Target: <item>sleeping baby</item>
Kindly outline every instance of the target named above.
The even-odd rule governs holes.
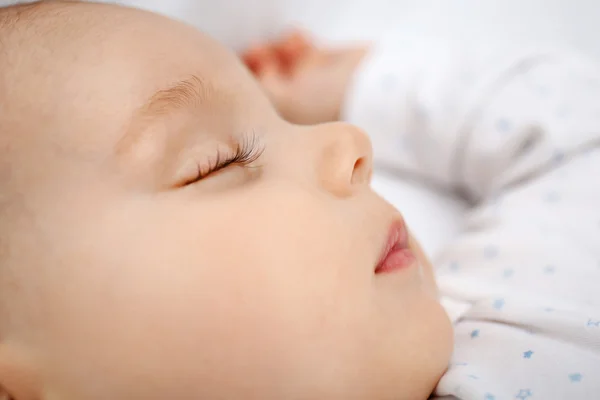
[[[282,73],[280,56],[255,68],[259,81],[229,51],[191,27],[151,13],[116,6],[58,1],[0,8],[0,398],[16,400],[197,399],[426,399],[432,395],[471,400],[592,398],[600,388],[600,294],[600,218],[599,82],[594,64],[565,55],[523,53],[491,63],[483,59],[464,61],[445,46],[392,43],[329,54],[308,46],[295,54]],[[467,197],[474,204],[461,233],[436,260],[436,275],[399,212],[369,189],[374,157],[377,163],[416,174]],[[342,79],[333,83],[330,72]]]

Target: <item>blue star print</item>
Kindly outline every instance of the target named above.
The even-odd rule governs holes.
[[[552,158],[555,163],[560,163],[564,158],[564,154],[562,151],[558,150],[556,151],[555,151]]]
[[[480,330],[478,329],[474,330],[470,333],[471,338],[475,338],[479,337]]]
[[[549,89],[546,87],[542,85],[538,85],[536,86],[536,90],[541,96],[545,96],[549,94]]]
[[[504,118],[500,118],[496,123],[496,127],[498,131],[502,132],[506,132],[511,129],[511,125],[510,121]]]
[[[587,323],[587,326],[590,327],[600,328],[600,320],[595,320],[589,319]]]
[[[500,310],[504,307],[505,303],[504,299],[496,299],[493,304],[493,308],[497,309],[495,310]]]
[[[533,395],[533,394],[530,389],[521,389],[517,395],[515,395],[515,398],[521,400],[525,400]]]
[[[494,400],[496,399],[494,395],[489,393],[486,393],[484,397],[484,400]]]
[[[514,274],[514,270],[512,269],[505,269],[503,272],[503,277],[505,278],[509,278]]]
[[[468,375],[468,377],[474,380],[478,380],[479,378],[478,376],[474,375]]]
[[[546,193],[544,196],[544,200],[549,203],[557,202],[559,200],[560,196],[557,192],[551,192],[553,191]]]
[[[523,353],[523,357],[527,359],[530,359],[534,353],[533,351],[529,350]]]
[[[553,274],[555,271],[555,267],[553,265],[549,265],[544,268],[544,272],[547,274]]]
[[[570,381],[574,383],[577,383],[581,381],[583,377],[583,375],[579,373],[572,373],[574,374],[570,374],[569,377]]]

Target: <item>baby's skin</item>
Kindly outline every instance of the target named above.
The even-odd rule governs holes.
[[[192,27],[147,12],[115,6],[86,3],[50,2],[0,10],[0,385],[3,398],[22,400],[240,399],[426,399],[447,367],[452,348],[452,326],[438,301],[429,263],[409,234],[400,213],[369,189],[372,158],[370,141],[364,132],[348,124],[294,125],[282,119],[252,75],[233,54]]]

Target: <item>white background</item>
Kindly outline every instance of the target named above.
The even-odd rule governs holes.
[[[161,12],[188,21],[230,45],[239,48],[253,41],[271,36],[279,32],[290,23],[298,22],[318,34],[321,38],[334,40],[374,38],[391,28],[398,30],[407,35],[440,35],[462,38],[473,36],[494,39],[499,37],[520,41],[526,40],[541,41],[570,46],[600,58],[600,0],[366,0],[121,0],[120,3],[139,6]],[[17,2],[13,0],[0,0],[0,6]]]

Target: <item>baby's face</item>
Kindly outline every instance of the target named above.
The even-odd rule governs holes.
[[[281,120],[235,56],[190,27],[151,14],[104,5],[48,5],[51,16],[39,16],[23,32],[24,39],[7,50],[4,66],[12,66],[0,80],[0,103],[8,107],[0,114],[0,142],[5,150],[4,181],[17,203],[18,217],[10,218],[10,250],[2,260],[0,383],[18,399],[358,399],[425,399],[447,364],[451,347],[451,329],[430,282],[416,264],[393,272],[374,274],[393,221],[402,221],[398,213],[368,188],[371,158],[369,139],[357,129],[341,124],[307,127],[293,126]],[[421,264],[427,263],[414,246]]]

